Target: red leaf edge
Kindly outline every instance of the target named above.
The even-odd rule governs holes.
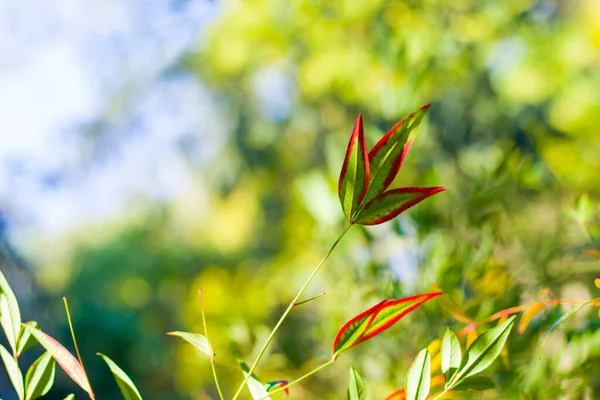
[[[417,111],[412,113],[408,116],[403,118],[393,126],[373,148],[369,153],[368,159],[371,161],[380,148],[386,144],[402,124],[409,120],[413,119],[416,114],[420,111],[426,112],[430,108],[431,104],[424,105]],[[405,144],[400,156],[395,161],[394,165],[384,182],[384,191],[392,183],[398,173],[403,162],[411,147],[415,137],[411,134],[411,135]]]
[[[401,193],[422,192],[422,195],[406,203],[401,207],[382,217],[377,219],[365,222],[360,222],[361,225],[375,225],[380,224],[394,218],[404,211],[431,196],[443,191],[448,190],[444,187],[431,187],[427,188],[417,187],[406,187],[404,188],[392,189],[381,194],[369,202],[364,208],[366,209],[370,203],[378,199],[383,196],[394,193]]]
[[[347,149],[338,183],[338,196],[341,196],[341,190],[343,181],[347,171],[348,161],[351,153],[356,142],[363,148],[361,152],[365,166],[365,180],[363,189],[359,196],[358,204],[360,204],[365,197],[368,190],[370,176],[369,159],[364,134],[362,118],[362,114],[359,114],[356,121]]]
[[[417,302],[393,318],[381,327],[365,336],[360,336],[358,340],[344,350],[345,351],[377,335],[388,328],[407,314],[427,301],[444,294],[443,292],[432,292],[430,293],[424,293],[400,299],[392,299],[384,300],[346,322],[339,331],[334,341],[332,349],[332,353],[335,354],[335,349],[343,334],[352,323],[365,317],[370,314],[372,314],[368,322],[365,327],[363,332],[369,329],[373,321],[381,310],[388,307],[412,301],[420,297],[424,298]]]

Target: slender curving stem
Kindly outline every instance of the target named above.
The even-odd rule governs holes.
[[[298,383],[313,375],[323,369],[334,363],[336,360],[332,359],[327,362],[321,365],[297,379],[287,384],[282,387],[275,390],[269,392],[268,396],[266,396],[260,399],[261,400],[265,399],[278,392],[285,390]]]
[[[325,262],[329,257],[337,245],[350,228],[353,225],[349,224],[333,244],[320,262],[314,269],[297,294],[289,304],[287,308],[280,318],[263,345],[257,357],[231,400],[236,400],[241,393],[249,378],[253,373],[263,355],[284,321],[292,309],[297,303],[299,299]]]

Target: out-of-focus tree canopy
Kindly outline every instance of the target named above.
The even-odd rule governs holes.
[[[314,295],[324,291],[328,294],[293,311],[257,371],[262,380],[294,379],[330,357],[331,342],[343,322],[385,297],[409,295],[438,285],[474,320],[511,306],[532,302],[543,287],[567,298],[591,298],[599,263],[582,252],[600,245],[597,212],[584,193],[596,200],[600,194],[600,6],[598,0],[418,1],[301,1],[259,0],[224,2],[198,46],[187,53],[177,67],[205,84],[227,122],[226,143],[207,165],[188,165],[196,179],[182,196],[159,206],[144,207],[122,224],[79,228],[69,238],[68,250],[40,263],[60,262],[55,268],[65,271],[60,293],[70,297],[81,344],[89,355],[101,350],[130,373],[148,399],[216,399],[208,363],[197,357],[191,347],[163,334],[172,330],[202,331],[196,290],[203,288],[209,329],[225,387],[242,380],[234,356],[252,361],[274,323],[312,268],[342,229],[343,215],[336,196],[336,182],[355,117],[362,112],[369,147],[399,119],[426,103],[433,104],[394,185],[445,186],[448,191],[429,199],[383,227],[352,228],[309,292]],[[534,321],[525,335],[510,334],[507,356],[492,371],[498,390],[486,392],[485,399],[542,399],[599,397],[600,387],[596,372],[600,367],[600,321],[584,311],[550,336],[544,357],[538,360],[539,340],[561,312],[553,308]],[[356,367],[377,400],[402,387],[405,373],[419,350],[443,334],[445,327],[463,328],[433,301],[382,336],[344,354],[334,366],[291,390],[295,399],[336,399],[344,396],[348,366]],[[98,397],[117,398],[116,389],[103,365],[89,362]],[[52,320],[64,320],[58,301]]]

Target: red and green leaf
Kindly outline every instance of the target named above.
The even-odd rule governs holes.
[[[369,182],[369,188],[365,198],[365,202],[372,200],[388,188],[398,173],[401,166],[410,148],[414,138],[411,133],[420,123],[430,106],[428,104],[396,123],[390,130],[373,148],[369,153],[369,162],[371,171]]]
[[[401,299],[389,299],[381,302],[348,321],[341,329],[338,333],[334,341],[332,354],[334,360],[343,352],[377,335],[386,330],[407,314],[426,302],[434,298],[443,294],[442,292],[432,292],[412,296]]]
[[[376,225],[387,221],[397,216],[407,209],[417,204],[427,198],[446,189],[442,187],[419,188],[413,187],[394,189],[384,192],[368,203],[366,205],[356,219],[356,223],[364,225]]]
[[[94,397],[91,387],[84,369],[77,359],[63,346],[53,338],[40,330],[33,327],[23,325],[48,352],[73,381],[89,394],[89,398],[93,399]]]
[[[368,188],[370,173],[366,144],[364,137],[362,121],[362,116],[359,115],[349,142],[346,154],[340,175],[338,186],[338,194],[344,213],[350,222],[353,223],[354,215],[365,197]]]

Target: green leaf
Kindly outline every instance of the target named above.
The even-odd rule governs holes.
[[[361,377],[355,369],[351,367],[350,372],[350,376],[347,395],[348,400],[366,400],[370,399],[368,392]]]
[[[0,323],[6,335],[8,341],[13,351],[13,355],[17,354],[17,343],[19,336],[21,325],[21,316],[17,300],[5,277],[0,270]]]
[[[446,189],[442,187],[431,187],[427,188],[405,187],[407,188],[392,189],[381,194],[374,199],[367,203],[357,217],[355,222],[362,225],[376,225],[387,221],[397,216],[404,211],[429,197]]]
[[[430,355],[427,349],[422,349],[411,366],[407,374],[405,386],[406,400],[425,400],[429,394],[430,388]]]
[[[370,173],[369,172],[369,164],[365,140],[363,131],[362,116],[359,114],[348,145],[338,184],[338,194],[345,215],[350,223],[352,223],[356,213],[367,192]]]
[[[206,337],[200,334],[186,332],[177,331],[173,332],[166,333],[172,336],[177,336],[183,339],[211,358],[215,356],[215,354],[211,352],[211,347]]]
[[[335,359],[343,352],[373,337],[386,330],[407,314],[426,302],[434,298],[443,294],[442,292],[434,292],[430,293],[425,293],[400,299],[392,299],[384,300],[345,323],[338,333],[333,343],[332,358]]]
[[[125,400],[143,400],[138,390],[135,385],[125,372],[115,363],[108,357],[100,353],[97,353],[107,364],[113,375]]]
[[[17,356],[32,348],[36,346],[38,343],[34,336],[32,336],[30,331],[26,328],[27,326],[39,329],[39,325],[36,321],[31,321],[21,325],[21,327],[18,341],[17,342]]]
[[[595,298],[597,299],[592,299],[588,301],[578,305],[570,310],[566,313],[561,316],[550,328],[546,334],[544,338],[540,347],[540,357],[541,357],[545,343],[547,339],[551,333],[558,325],[577,313],[584,307],[588,305],[593,302],[600,300],[600,298]]]
[[[267,390],[255,374],[253,373],[247,381],[247,385],[252,397],[254,400],[267,399],[271,399],[267,391]],[[238,358],[238,362],[245,376],[247,376],[250,370],[247,364]]]
[[[462,380],[457,385],[452,388],[453,391],[463,391],[472,390],[479,391],[484,390],[491,389],[495,387],[495,383],[489,378],[482,376],[471,376]]]
[[[64,397],[66,398],[62,400],[75,400],[75,398],[74,394],[70,394],[66,397]]]
[[[63,346],[53,338],[38,329],[28,326],[26,328],[36,339],[53,357],[61,368],[66,372],[69,377],[92,397],[93,397],[93,393],[85,372],[83,368],[77,359]]]
[[[492,364],[494,360],[498,357],[506,341],[515,321],[515,316],[512,316],[504,323],[481,334],[471,345],[467,351],[466,356],[466,361],[459,372],[455,376],[453,383],[458,383],[463,379],[476,374],[484,370]]]
[[[401,166],[412,144],[412,138],[410,134],[420,123],[422,119],[431,105],[425,105],[412,114],[404,118],[394,125],[390,130],[373,148],[369,153],[370,175],[369,188],[364,200],[366,202],[370,201],[382,193],[392,182],[398,173]]]
[[[442,340],[441,351],[441,371],[445,376],[448,382],[455,372],[460,368],[462,360],[462,352],[459,340],[454,332],[449,328],[447,328]]]
[[[26,400],[32,400],[44,396],[51,388],[54,382],[55,372],[55,366],[56,364],[49,352],[45,352],[32,364],[27,373],[25,381],[25,396]]]
[[[24,391],[23,378],[17,362],[10,353],[4,346],[0,345],[0,356],[2,359],[6,369],[9,377],[17,393],[19,399],[24,399]]]

